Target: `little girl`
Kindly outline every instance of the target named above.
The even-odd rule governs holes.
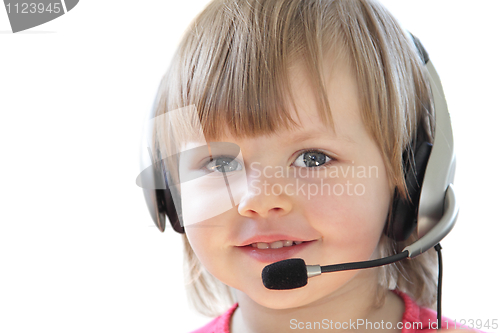
[[[434,111],[427,72],[412,38],[378,2],[366,0],[214,0],[194,21],[183,38],[170,67],[161,84],[155,104],[153,159],[166,158],[162,166],[175,207],[165,208],[176,213],[179,219],[171,222],[176,231],[183,233],[187,266],[187,283],[193,303],[201,313],[218,317],[196,332],[238,333],[336,330],[412,332],[436,329],[436,312],[430,309],[436,302],[436,253],[433,249],[413,259],[377,268],[337,272],[311,279],[305,287],[288,290],[270,290],[263,286],[261,272],[268,264],[290,258],[303,258],[306,263],[322,265],[371,260],[398,253],[417,238],[416,231],[403,241],[396,241],[391,233],[391,213],[395,197],[407,198],[405,156],[412,156],[418,138],[433,143]],[[456,328],[449,322],[443,321],[443,329]]]

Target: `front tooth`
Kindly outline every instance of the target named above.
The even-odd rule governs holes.
[[[289,240],[285,240],[284,242],[283,240],[283,246],[288,247],[293,245],[293,241]]]
[[[253,246],[251,247],[257,248],[257,244],[255,243],[250,244]]]
[[[298,245],[302,243],[302,241],[294,241],[295,244]]]
[[[267,249],[269,248],[269,244],[268,243],[264,243],[260,242],[258,243],[257,244],[257,248],[260,249]]]
[[[270,244],[270,245],[272,249],[282,248],[283,246],[283,242],[281,241],[277,241]]]

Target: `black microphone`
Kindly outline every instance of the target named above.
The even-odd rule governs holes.
[[[405,250],[398,254],[380,259],[358,262],[345,263],[325,266],[315,265],[306,265],[303,259],[297,258],[284,260],[265,266],[262,272],[262,280],[265,287],[274,290],[284,290],[300,288],[306,285],[310,277],[318,276],[323,273],[359,269],[370,268],[390,264],[409,257],[409,251]]]

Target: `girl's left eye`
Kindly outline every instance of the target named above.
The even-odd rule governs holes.
[[[324,153],[320,151],[315,150],[312,150],[301,153],[294,162],[298,167],[307,167],[307,168],[323,166],[334,160]]]

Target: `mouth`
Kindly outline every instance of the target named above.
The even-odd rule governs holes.
[[[278,261],[289,259],[295,256],[315,242],[315,240],[307,241],[280,240],[269,243],[261,242],[257,242],[242,246],[235,247],[245,254],[260,262],[267,263],[272,263]]]
[[[251,246],[255,248],[262,249],[278,249],[284,247],[289,247],[297,245],[299,245],[304,242],[302,241],[282,240],[284,241],[276,241],[271,243],[259,242],[253,243],[246,246]]]

